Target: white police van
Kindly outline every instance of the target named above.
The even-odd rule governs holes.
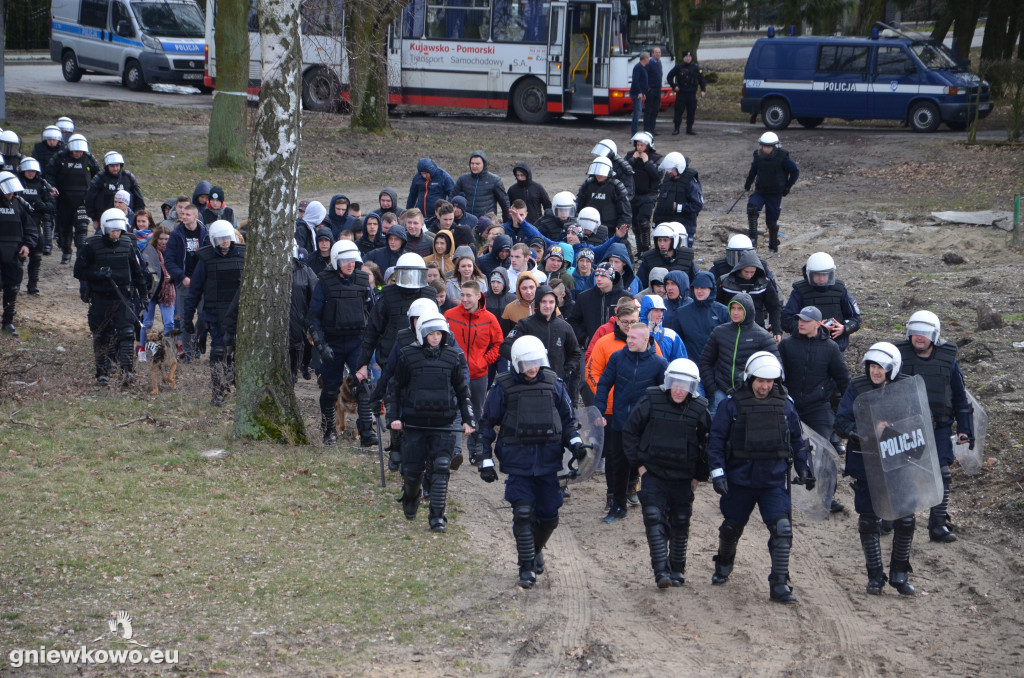
[[[745,66],[741,110],[750,114],[752,123],[760,113],[765,128],[776,130],[785,129],[793,118],[806,128],[816,127],[826,118],[903,120],[916,132],[932,132],[942,123],[955,130],[966,129],[972,107],[976,106],[978,118],[987,117],[993,106],[988,83],[957,62],[945,48],[924,36],[914,36],[886,27],[881,31],[873,29],[871,38],[810,36],[760,38],[753,46]]]
[[[193,0],[52,0],[50,51],[52,60],[61,63],[64,78],[70,82],[78,82],[85,73],[120,75],[125,85],[133,90],[141,90],[153,83],[169,83],[191,85],[206,91],[203,81],[205,48],[203,12]]]

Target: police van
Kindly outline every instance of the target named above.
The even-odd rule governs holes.
[[[78,82],[85,73],[121,75],[124,85],[133,90],[141,90],[153,83],[169,83],[191,85],[207,91],[203,84],[205,43],[204,35],[205,21],[202,9],[192,0],[52,0],[50,51],[52,60],[61,63],[64,79],[70,82]]]
[[[751,123],[760,114],[765,127],[772,130],[785,129],[793,118],[806,128],[814,128],[827,117],[847,119],[887,119],[904,121],[916,132],[933,132],[942,123],[955,130],[966,129],[972,107],[977,106],[978,118],[987,117],[993,107],[988,83],[957,62],[942,45],[924,36],[913,36],[887,27],[883,30],[873,29],[871,38],[837,37],[769,37],[756,40],[745,65],[741,110],[751,115]]]

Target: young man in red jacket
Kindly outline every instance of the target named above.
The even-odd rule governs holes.
[[[504,338],[497,318],[481,305],[482,292],[479,281],[467,281],[461,284],[460,304],[444,313],[451,332],[468,359],[471,399],[474,415],[478,418],[486,396],[489,366],[499,358],[499,350]],[[474,433],[466,440],[471,463],[476,464],[480,453],[479,433]],[[457,440],[457,451],[461,446],[461,440]]]

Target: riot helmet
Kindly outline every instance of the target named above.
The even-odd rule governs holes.
[[[534,367],[550,367],[546,348],[540,338],[530,335],[518,338],[512,345],[510,362],[513,370],[520,374],[524,374],[528,370]]]
[[[782,366],[777,357],[773,354],[767,351],[757,351],[749,357],[745,365],[743,376],[745,382],[749,382],[756,378],[772,380],[777,380],[783,378],[783,371]]]
[[[593,155],[602,157],[613,156],[617,156],[617,147],[613,140],[605,139],[597,143],[591,152]]]
[[[780,140],[777,134],[771,131],[767,131],[762,134],[758,141],[758,145],[763,146],[776,146],[780,145]]]
[[[865,353],[862,361],[865,365],[865,372],[870,377],[868,373],[868,363],[873,363],[879,365],[886,373],[888,380],[892,382],[899,373],[902,365],[902,358],[899,350],[896,346],[889,342],[879,342],[872,345]]]
[[[734,234],[728,241],[726,253],[726,262],[731,267],[735,266],[744,252],[754,250],[752,242],[748,236],[743,234]]]
[[[692,394],[697,394],[700,379],[698,366],[691,359],[674,359],[668,366],[665,372],[664,379],[661,389],[664,391],[669,391],[674,387],[680,388]]]
[[[0,192],[4,195],[19,193],[24,190],[20,180],[13,173],[4,171],[6,172],[0,172]]]
[[[362,259],[357,245],[353,241],[347,240],[340,240],[332,245],[329,256],[331,268],[335,270],[340,270],[341,266],[349,262],[354,261],[358,263],[362,263]]]
[[[219,248],[223,243],[226,238],[231,243],[237,243],[237,236],[232,223],[225,220],[217,220],[212,223],[209,228],[209,238],[210,242],[215,248]]]
[[[805,273],[808,283],[815,287],[831,287],[835,282],[835,275],[836,267],[833,258],[828,254],[824,252],[818,252],[811,255],[808,259],[805,268]],[[829,275],[826,283],[820,285],[814,282],[813,277],[813,273],[825,273]]]
[[[664,158],[659,166],[659,170],[665,172],[672,169],[676,170],[679,175],[685,172],[687,165],[686,160],[682,153],[678,152],[669,152]]]
[[[669,249],[673,249],[675,245],[677,235],[675,230],[669,223],[665,222],[656,226],[651,233],[651,238],[657,247],[657,238],[668,238],[670,241]]]
[[[448,334],[449,327],[445,317],[438,312],[434,312],[427,315],[421,316],[416,329],[416,343],[421,346],[426,345],[426,337],[431,333],[437,331],[442,331],[442,340],[440,345],[445,346]]]
[[[688,235],[684,225],[679,222],[667,222],[670,227],[675,231],[675,237],[674,248],[677,249],[687,246],[688,240]]]
[[[116,230],[123,232],[128,231],[128,223],[126,215],[119,208],[111,208],[103,212],[100,219],[100,226],[103,234],[107,235]]]
[[[651,134],[646,132],[640,131],[633,135],[631,139],[635,146],[635,142],[641,142],[645,144],[648,148],[652,147],[653,143],[653,138]]]
[[[84,136],[80,134],[72,134],[68,141],[68,150],[73,151],[79,151],[87,153],[89,152],[88,142]]]
[[[574,217],[576,213],[576,202],[575,197],[570,191],[562,191],[554,195],[551,202],[551,208],[555,217],[564,220]]]
[[[426,278],[427,270],[424,260],[420,255],[413,253],[405,253],[398,258],[395,268],[395,281],[398,287],[409,289],[418,289],[426,285]]]
[[[75,125],[71,118],[64,116],[58,119],[55,125],[62,133],[69,134],[73,134],[75,130]]]
[[[14,156],[20,154],[21,139],[14,131],[8,129],[0,133],[0,154]]]
[[[104,157],[104,168],[114,164],[125,165],[123,156],[118,152],[111,151],[106,153]]]
[[[609,159],[603,156],[595,157],[591,163],[588,170],[588,175],[593,176],[602,176],[607,177],[612,175],[612,164]]]
[[[407,317],[410,321],[414,318],[426,316],[431,313],[439,313],[438,307],[434,299],[420,298],[411,303],[407,312]]]
[[[28,156],[23,158],[19,165],[19,172],[23,173],[27,171],[34,171],[38,173],[41,172],[40,166],[37,160],[32,157]]]
[[[593,207],[585,207],[579,211],[577,221],[583,230],[585,234],[589,234],[597,230],[601,223],[601,216],[599,211]]]
[[[42,141],[54,140],[61,141],[63,138],[60,128],[55,125],[45,127],[42,133]]]
[[[914,313],[907,322],[906,333],[906,337],[909,341],[912,335],[917,335],[927,337],[933,344],[937,344],[940,336],[941,324],[937,315],[930,311],[926,310],[921,310]]]

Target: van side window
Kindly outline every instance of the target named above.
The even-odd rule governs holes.
[[[103,29],[107,29],[108,0],[82,0],[81,5],[80,23],[83,25]]]
[[[866,46],[824,45],[820,48],[818,62],[818,72],[831,73],[849,73],[854,74],[866,72],[870,48]]]
[[[128,27],[128,34],[124,37],[135,37],[135,33],[133,25],[127,9],[121,2],[115,2],[112,8],[112,19],[111,24],[115,31],[116,31],[120,21],[126,22]]]
[[[907,53],[900,47],[879,47],[877,55],[876,70],[878,75],[886,75],[901,76],[915,73],[917,69],[915,65]]]

